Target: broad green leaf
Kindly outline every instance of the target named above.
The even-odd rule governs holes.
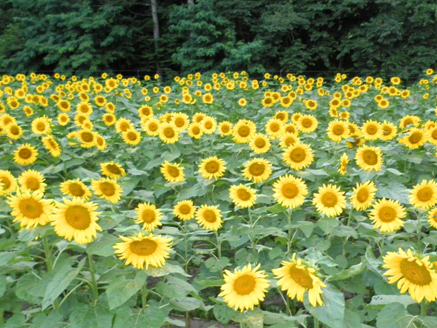
[[[59,312],[61,311],[51,311],[48,315],[44,313],[40,313],[32,320],[33,326],[31,327],[36,328],[60,328],[65,326],[65,322],[62,313]]]
[[[166,262],[162,268],[152,267],[150,266],[148,270],[145,270],[146,273],[151,276],[156,277],[164,276],[172,273],[176,273],[185,276],[190,276],[190,275],[186,273],[184,269],[177,263],[171,263],[167,260]]]
[[[399,303],[401,304],[405,307],[411,304],[413,304],[418,303],[409,296],[411,295],[374,295],[371,300],[370,305],[384,305],[394,303]]]
[[[250,328],[262,328],[264,327],[263,312],[258,308],[254,308],[254,310],[249,310],[242,313],[240,312],[235,312],[233,319],[235,321],[243,324]]]
[[[204,303],[198,299],[191,297],[174,297],[170,299],[170,303],[176,310],[183,311],[191,311],[200,308],[204,307]]]
[[[342,280],[348,279],[361,273],[367,268],[367,262],[368,261],[364,260],[362,262],[356,265],[354,265],[347,269],[337,274],[331,275],[333,276],[328,277],[327,281],[331,281]]]
[[[98,173],[88,170],[83,167],[79,167],[70,172],[73,176],[82,179],[91,179],[98,180],[100,179],[100,175]]]
[[[177,297],[184,297],[189,294],[194,295],[198,294],[197,290],[189,283],[181,279],[172,276],[168,276],[165,282],[159,282],[156,287],[156,291],[161,295],[168,298]]]
[[[214,305],[213,310],[214,315],[217,320],[221,323],[226,325],[230,322],[235,314],[235,310],[223,303],[218,303]]]
[[[73,311],[70,316],[70,323],[69,327],[74,328],[89,327],[104,328],[111,327],[114,314],[111,313],[107,307],[98,302],[99,303],[88,304],[80,303],[74,306]]]
[[[6,277],[5,275],[0,275],[0,298],[5,294],[7,286],[7,282]]]
[[[146,281],[146,275],[140,271],[134,279],[126,279],[123,277],[118,277],[112,281],[111,281],[106,290],[107,297],[110,310],[114,309],[124,304],[127,300],[133,296],[139,291]]]
[[[384,306],[378,314],[377,316],[376,327],[379,328],[416,328],[417,326],[413,316],[409,314],[406,309],[402,304],[396,302]]]
[[[361,319],[359,314],[350,310],[346,308],[345,310],[345,314],[342,328],[356,328],[361,327]]]
[[[304,324],[305,321],[308,316],[309,315],[304,315],[292,316],[281,313],[276,313],[265,311],[263,311],[263,316],[264,324],[271,325],[277,325],[278,327],[282,326],[283,327],[300,327],[300,324]]]
[[[109,234],[104,234],[101,238],[87,245],[87,253],[91,255],[96,255],[105,257],[114,255],[114,249],[113,247],[115,243],[120,241],[121,240],[117,237],[113,235]]]

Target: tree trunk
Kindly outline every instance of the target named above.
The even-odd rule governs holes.
[[[158,15],[157,8],[157,0],[150,0],[151,2],[152,17],[154,25],[153,29],[153,33],[155,50],[155,54],[156,72],[161,78],[162,72],[161,74],[161,69],[159,64],[158,55],[159,44],[158,44],[160,36],[159,27]]]

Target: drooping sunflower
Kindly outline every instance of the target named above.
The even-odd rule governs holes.
[[[88,187],[78,178],[75,180],[69,180],[65,181],[60,184],[60,190],[62,194],[67,195],[71,197],[79,197],[85,199],[83,200],[88,200],[91,196],[92,194]]]
[[[126,144],[134,146],[139,144],[142,138],[140,132],[133,128],[131,129],[126,130],[128,131],[122,132],[122,136],[123,140]]]
[[[56,206],[51,224],[54,228],[57,235],[65,238],[69,241],[73,240],[80,244],[87,244],[93,241],[93,240],[97,235],[97,231],[102,231],[101,227],[97,224],[99,212],[96,212],[98,206],[92,202],[87,202],[83,199],[78,197],[73,197],[71,201],[63,197],[63,203],[56,202]]]
[[[171,249],[172,238],[159,236],[155,236],[151,234],[144,235],[141,231],[137,236],[127,237],[119,236],[122,242],[114,244],[115,252],[120,259],[121,260],[126,260],[125,265],[131,264],[136,268],[141,270],[145,267],[147,271],[150,266],[160,268],[165,264],[165,260],[169,257],[169,253]]]
[[[205,179],[209,179],[210,180],[214,178],[217,179],[223,176],[224,173],[226,169],[224,160],[220,159],[216,156],[212,156],[214,157],[209,157],[201,161],[198,166],[199,168],[198,172],[201,173],[203,178]]]
[[[219,229],[222,225],[222,216],[221,212],[218,208],[218,206],[201,205],[196,211],[195,218],[198,224],[203,228],[207,230],[215,231]]]
[[[6,170],[0,170],[0,195],[3,195],[11,192],[16,190],[17,186],[17,182],[15,178],[10,171]]]
[[[271,168],[272,164],[267,160],[262,158],[254,158],[254,159],[250,161],[246,164],[244,169],[242,173],[244,178],[251,180],[256,183],[261,182],[267,179],[268,179],[272,172]]]
[[[188,135],[192,138],[196,139],[200,139],[203,135],[204,133],[203,128],[201,123],[194,122],[190,124],[188,128]]]
[[[424,145],[427,140],[426,132],[422,129],[415,128],[411,128],[408,133],[408,134],[401,138],[399,138],[399,142],[400,142],[410,149],[417,149],[422,146]]]
[[[153,231],[157,227],[162,225],[161,220],[163,215],[160,210],[156,208],[155,204],[145,203],[140,203],[135,210],[138,216],[133,219],[135,219],[135,223],[139,224],[143,224],[142,229],[148,231]]]
[[[248,120],[244,119],[241,119],[234,125],[233,130],[233,140],[237,143],[248,143],[252,139],[256,132],[256,126],[253,121]]]
[[[269,120],[268,120],[265,125],[265,132],[269,135],[271,139],[277,138],[283,135],[284,129],[284,122],[278,119],[273,118]]]
[[[107,178],[102,178],[99,180],[91,180],[91,188],[94,192],[95,195],[102,199],[105,199],[112,203],[117,203],[120,199],[122,193],[122,189],[119,184],[115,181]]]
[[[170,163],[166,160],[162,165],[160,169],[160,171],[163,175],[165,180],[169,181],[170,182],[183,182],[185,178],[184,172],[184,167],[180,167],[178,163],[174,163],[174,164]]]
[[[233,273],[225,269],[223,277],[225,282],[221,287],[221,292],[218,296],[223,298],[229,307],[233,308],[242,312],[245,310],[253,310],[254,306],[259,304],[259,302],[264,300],[269,284],[269,280],[266,279],[267,276],[264,270],[259,270],[261,265],[259,264],[252,269],[251,263],[239,270],[235,269]]]
[[[332,140],[335,142],[339,142],[344,139],[347,139],[350,133],[348,126],[348,123],[343,121],[333,120],[334,121],[330,121],[327,130],[327,136]]]
[[[35,162],[37,158],[38,154],[38,152],[35,147],[34,147],[29,144],[24,144],[14,151],[14,162],[20,165],[29,165]]]
[[[389,277],[388,283],[392,284],[397,282],[397,287],[402,294],[408,291],[412,299],[413,299],[420,303],[424,298],[430,302],[434,302],[437,298],[437,272],[429,260],[429,256],[421,258],[418,256],[414,256],[410,248],[406,252],[400,248],[399,248],[398,252],[389,252],[383,257],[384,263],[383,267],[389,270],[383,274]]]
[[[37,190],[33,192],[29,191],[22,192],[18,190],[15,196],[10,196],[7,202],[12,209],[11,216],[15,216],[13,222],[19,222],[21,228],[29,229],[37,227],[39,225],[44,225],[50,222],[53,209],[52,200],[48,200],[42,199],[44,194]]]
[[[18,182],[20,185],[20,190],[23,191],[38,191],[42,193],[44,193],[46,185],[46,183],[44,183],[45,178],[44,177],[40,172],[33,170],[25,170],[18,178]]]
[[[301,170],[309,166],[313,162],[314,158],[313,152],[308,144],[300,143],[295,143],[295,144],[286,149],[282,154],[284,162],[291,168],[295,170]]]
[[[410,192],[409,201],[414,207],[421,209],[429,209],[437,204],[437,183],[433,180],[428,181],[423,179],[420,184],[416,184]]]
[[[159,131],[158,135],[161,140],[165,143],[172,144],[179,140],[180,136],[179,132],[175,125],[173,123],[169,122],[162,122],[159,127]]]
[[[34,119],[31,124],[31,129],[33,133],[37,135],[50,134],[52,130],[51,129],[51,121],[53,120],[45,116],[43,116]]]
[[[235,205],[241,208],[247,208],[251,207],[255,204],[256,198],[257,198],[255,194],[256,192],[255,190],[249,187],[240,184],[238,185],[232,185],[229,190],[229,196]]]
[[[302,303],[305,292],[308,291],[308,298],[311,305],[315,307],[319,305],[322,306],[324,302],[320,299],[323,292],[322,288],[327,287],[316,275],[316,270],[313,268],[303,263],[301,259],[296,259],[296,253],[294,253],[290,262],[286,261],[281,261],[281,267],[277,269],[273,269],[272,271],[276,279],[279,279],[276,285],[280,286],[282,291],[287,291],[287,296],[292,299],[296,299]]]
[[[116,179],[127,175],[125,171],[121,165],[112,161],[110,162],[104,163],[100,163],[101,170],[101,174],[102,174],[112,179]]]
[[[347,165],[350,160],[346,153],[343,153],[340,159],[340,166],[338,170],[338,171],[341,175],[345,175],[347,172]]]
[[[296,123],[297,127],[301,132],[308,133],[314,132],[317,128],[318,126],[318,122],[316,118],[312,115],[301,115]]]
[[[218,131],[219,131],[221,136],[223,137],[226,136],[231,135],[233,131],[232,128],[233,126],[231,122],[227,121],[223,121],[219,123],[218,127]]]
[[[328,217],[332,217],[340,215],[346,206],[346,199],[343,192],[340,191],[340,187],[330,184],[327,185],[323,184],[324,185],[318,188],[318,192],[314,194],[313,205],[315,205],[318,212],[324,214]]]
[[[287,175],[279,177],[279,180],[273,184],[273,192],[274,190],[273,198],[280,204],[285,207],[290,208],[295,208],[302,205],[304,203],[305,197],[308,193],[307,187],[305,183],[301,178],[297,178],[291,175]]]
[[[195,214],[196,208],[191,200],[182,200],[184,201],[180,201],[174,206],[173,213],[175,216],[182,220],[189,220],[193,218]]]
[[[355,158],[357,164],[362,170],[369,171],[380,171],[382,164],[382,154],[380,148],[368,146],[364,145],[357,150]]]
[[[268,137],[261,133],[256,133],[253,138],[250,142],[249,145],[252,150],[257,154],[260,154],[265,153],[270,149],[271,145],[271,144]]]
[[[356,210],[366,210],[372,203],[374,199],[377,190],[376,186],[373,181],[369,180],[361,184],[357,183],[355,188],[353,188],[353,192],[350,198],[352,204]]]
[[[46,150],[48,150],[53,157],[58,157],[60,156],[62,151],[60,146],[58,142],[51,136],[45,136],[41,138],[41,140]]]
[[[392,232],[401,228],[405,224],[401,219],[406,218],[406,213],[405,209],[397,200],[395,201],[388,199],[383,198],[375,202],[371,211],[370,212],[369,217],[374,225],[374,229],[380,228],[380,232]]]

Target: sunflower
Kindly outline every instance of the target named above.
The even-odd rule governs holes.
[[[382,131],[380,123],[376,121],[372,120],[368,120],[362,125],[361,130],[365,139],[368,140],[376,140],[381,137],[382,133]]]
[[[57,202],[54,211],[53,219],[51,223],[57,235],[65,238],[69,241],[73,240],[79,244],[87,244],[93,241],[96,236],[97,231],[102,231],[101,227],[97,224],[99,218],[96,216],[102,213],[96,211],[98,206],[91,202],[86,202],[82,199],[74,196],[72,200],[69,200],[63,197],[63,203]]]
[[[158,119],[156,118],[150,118],[141,125],[141,128],[150,136],[158,136],[159,132],[160,123]]]
[[[339,142],[344,139],[346,139],[349,137],[350,131],[348,127],[348,123],[343,121],[333,120],[334,121],[330,121],[327,130],[327,136],[332,140],[335,142]]]
[[[437,126],[433,126],[426,130],[427,141],[434,145],[437,145]]]
[[[346,153],[343,153],[343,154],[340,159],[340,169],[339,167],[338,171],[341,175],[345,175],[347,172],[347,165],[350,160]]]
[[[106,178],[102,178],[99,180],[91,180],[91,188],[94,192],[95,195],[100,197],[101,199],[105,199],[112,203],[117,203],[120,199],[122,193],[122,189],[116,181]]]
[[[219,131],[221,136],[223,137],[226,136],[231,135],[233,131],[232,130],[232,123],[227,121],[223,121],[219,123],[218,127],[218,131]]]
[[[286,111],[277,111],[274,116],[275,119],[279,119],[281,121],[285,124],[288,121],[289,117],[289,113]]]
[[[205,118],[201,122],[204,134],[213,134],[215,131],[217,127],[217,123],[215,119],[213,117],[209,116],[205,116]]]
[[[102,174],[112,179],[115,179],[126,176],[126,172],[125,171],[121,165],[112,161],[110,162],[104,163],[100,163],[101,170],[101,174]]]
[[[116,124],[117,120],[115,115],[111,113],[105,113],[102,117],[102,119],[103,123],[107,126],[111,126],[115,124]]]
[[[14,151],[14,162],[20,165],[28,165],[34,163],[36,160],[38,155],[38,151],[34,147],[29,144],[24,144]]]
[[[164,143],[173,144],[180,139],[180,135],[176,126],[172,123],[166,122],[162,122],[159,127],[159,131],[158,136]]]
[[[292,299],[296,299],[302,303],[305,292],[308,291],[308,298],[311,305],[315,307],[319,305],[322,306],[323,302],[320,297],[323,292],[322,288],[327,286],[315,275],[315,269],[303,263],[301,259],[296,259],[296,253],[294,253],[290,262],[284,261],[281,262],[281,267],[277,269],[273,269],[272,271],[278,281],[277,284],[283,291],[287,291],[287,296]]]
[[[271,168],[272,164],[267,160],[262,158],[255,158],[247,163],[242,173],[244,178],[251,180],[256,183],[261,182],[267,179],[268,179],[272,172]]]
[[[198,167],[200,167],[199,168],[198,172],[201,173],[203,178],[205,179],[209,179],[210,180],[214,178],[217,179],[223,176],[224,173],[226,169],[224,160],[220,159],[216,156],[212,157],[209,157],[205,159],[202,160]]]
[[[89,104],[85,102],[80,102],[76,107],[76,111],[81,114],[83,115],[90,116],[93,112],[92,106]]]
[[[372,147],[364,145],[357,150],[355,158],[357,164],[362,170],[369,171],[378,171],[381,169],[382,161],[382,154],[380,148],[376,147]]]
[[[350,198],[352,204],[356,210],[366,210],[372,203],[374,199],[377,189],[373,181],[369,180],[361,184],[357,183],[355,188],[353,188],[353,192]]]
[[[295,143],[295,144],[286,149],[282,155],[285,163],[295,170],[300,170],[305,168],[309,166],[313,162],[314,156],[312,151],[309,145],[302,143]]]
[[[16,180],[10,171],[4,170],[0,170],[0,195],[3,195],[11,192],[16,190],[17,186],[17,184]]]
[[[157,227],[162,225],[161,221],[160,221],[163,215],[159,209],[157,209],[155,205],[148,203],[140,203],[135,210],[138,216],[133,219],[135,219],[135,223],[139,224],[143,224],[142,229],[148,231],[153,231]]]
[[[415,208],[424,209],[429,209],[437,204],[437,185],[435,181],[431,180],[429,181],[424,180],[419,184],[414,186],[410,192],[409,201]]]
[[[260,264],[253,268],[250,263],[240,270],[234,269],[234,273],[225,269],[223,277],[225,282],[221,287],[221,292],[218,296],[223,298],[229,307],[233,308],[242,312],[247,309],[253,310],[254,306],[259,304],[259,302],[264,300],[267,289],[269,286],[269,280],[266,279],[267,276],[264,270],[259,270]]]
[[[48,150],[53,157],[58,157],[60,156],[62,151],[60,146],[58,142],[51,136],[45,136],[41,138],[41,140],[46,150]]]
[[[184,201],[180,201],[174,206],[173,213],[175,216],[182,220],[189,220],[193,218],[195,214],[196,208],[191,200],[182,200]]]
[[[57,116],[57,120],[60,126],[65,126],[69,123],[70,119],[70,118],[67,113],[62,113]]]
[[[385,141],[391,140],[396,137],[397,133],[397,126],[390,122],[384,121],[381,125],[382,134],[381,134],[380,138]]]
[[[34,119],[31,124],[31,129],[33,133],[37,135],[50,134],[52,130],[51,129],[51,121],[53,120],[45,116],[43,116]]]
[[[90,148],[96,145],[96,136],[95,132],[88,129],[82,129],[78,131],[77,130],[76,137],[80,142],[82,144],[80,144],[82,148]]]
[[[180,165],[176,163],[172,164],[167,161],[165,161],[162,165],[160,169],[160,171],[163,175],[165,180],[169,181],[170,182],[183,182],[185,178],[184,177],[184,168],[179,166]]]
[[[33,170],[25,170],[18,178],[18,182],[20,185],[20,190],[23,191],[38,191],[42,193],[44,193],[46,185],[44,182],[45,178],[44,177],[40,172]]]
[[[189,117],[187,114],[178,112],[173,114],[171,122],[175,125],[178,130],[179,131],[181,131],[186,130],[190,123]]]
[[[203,135],[204,133],[203,128],[201,123],[194,122],[190,124],[188,128],[188,135],[192,138],[196,139],[200,139]]]
[[[312,115],[301,115],[296,123],[297,127],[301,132],[308,133],[314,132],[317,129],[318,123],[317,119]]]
[[[195,216],[197,223],[203,228],[207,230],[215,231],[219,229],[222,225],[222,216],[221,212],[218,208],[218,206],[213,206],[203,205],[197,209]]]
[[[270,137],[272,139],[280,137],[282,135],[284,131],[284,124],[281,120],[273,118],[273,119],[268,120],[265,125],[265,131]]]
[[[397,287],[402,294],[408,291],[412,299],[413,299],[420,303],[424,298],[430,302],[434,302],[437,297],[437,272],[429,260],[429,256],[422,258],[413,255],[413,254],[410,248],[406,252],[399,248],[398,253],[394,252],[389,252],[383,257],[384,263],[383,267],[389,270],[383,274],[389,277],[388,283],[392,284],[397,282]]]
[[[122,117],[118,119],[115,124],[115,128],[118,134],[126,131],[134,127],[130,120],[123,117]]]
[[[340,191],[340,187],[333,185],[329,184],[327,185],[323,184],[323,186],[318,188],[318,193],[314,193],[313,205],[315,205],[318,212],[324,214],[328,217],[332,217],[340,215],[346,206],[346,199],[343,192]]]
[[[12,209],[11,216],[15,217],[14,222],[19,222],[21,228],[29,229],[37,227],[39,225],[44,225],[50,222],[53,209],[52,205],[52,200],[43,200],[43,194],[39,191],[24,191],[26,192],[17,191],[17,196],[10,196],[7,202]]]
[[[63,195],[67,195],[71,197],[79,197],[85,199],[83,200],[87,200],[91,197],[92,193],[91,192],[85,184],[78,178],[75,180],[69,180],[65,181],[60,184],[60,191],[61,191]]]
[[[424,130],[416,128],[411,128],[408,133],[408,134],[398,140],[410,149],[417,149],[422,146],[424,145],[427,140],[426,133]]]
[[[152,234],[144,235],[141,231],[137,236],[129,237],[118,236],[121,238],[122,242],[114,244],[115,252],[120,259],[121,260],[126,260],[125,265],[132,264],[135,268],[143,270],[145,264],[145,269],[148,270],[150,266],[160,268],[165,264],[165,259],[169,257],[169,252],[171,249],[172,238],[157,236]]]
[[[406,217],[406,213],[405,209],[398,201],[394,201],[390,199],[384,199],[379,200],[373,204],[373,208],[370,212],[369,217],[374,225],[374,229],[380,228],[381,232],[392,232],[401,228],[405,223],[400,219]]]
[[[305,197],[308,193],[307,187],[305,183],[301,178],[297,178],[291,175],[287,175],[279,177],[279,180],[273,184],[273,192],[274,190],[273,198],[280,204],[285,207],[290,208],[295,208],[302,205],[304,202]]]
[[[244,119],[241,119],[234,125],[233,130],[233,140],[237,143],[249,143],[255,134],[256,132],[256,126],[252,121]]]
[[[299,134],[299,132],[294,123],[291,122],[284,125],[284,134],[289,133],[294,134],[296,136],[300,135]]]
[[[123,140],[126,144],[134,146],[139,144],[142,138],[140,132],[133,128],[131,129],[126,130],[128,131],[122,132],[122,136]]]
[[[18,140],[23,134],[22,127],[17,124],[9,124],[5,129],[5,131],[8,137],[9,138],[13,140]]]
[[[403,129],[408,128],[412,126],[416,127],[419,126],[421,120],[420,117],[413,115],[406,115],[401,119],[399,123],[399,127]]]
[[[428,222],[432,227],[437,228],[437,208],[434,208],[428,212]]]
[[[256,191],[253,189],[240,184],[241,185],[232,185],[229,190],[229,196],[235,205],[241,208],[247,208],[252,207],[255,203],[257,197],[255,196]]]
[[[57,106],[61,111],[66,112],[67,112],[71,110],[71,106],[69,101],[67,100],[59,100],[61,101],[57,102]]]
[[[260,154],[265,153],[270,149],[271,145],[271,144],[268,137],[267,137],[261,133],[256,133],[253,137],[249,144],[250,147],[256,154]]]

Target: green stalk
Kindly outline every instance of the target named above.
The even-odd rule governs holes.
[[[189,265],[188,256],[188,244],[187,235],[188,233],[187,220],[184,220],[184,226],[183,230],[184,238],[184,250],[185,256],[184,260],[185,264],[185,272],[188,273],[188,263]]]
[[[291,250],[292,238],[292,230],[291,226],[292,216],[292,211],[291,209],[287,209],[287,213],[288,225],[289,226],[288,229],[287,247],[287,254],[289,254]]]
[[[95,275],[95,271],[94,262],[92,255],[88,254],[89,266],[90,274],[91,272],[92,283],[93,297],[96,302],[98,298],[98,292],[97,283]]]
[[[142,309],[144,310],[146,308],[147,304],[147,300],[148,292],[147,287],[145,282],[141,288],[142,304]]]
[[[426,299],[424,299],[421,303],[421,313],[420,317],[422,318],[427,316],[428,303]]]
[[[254,255],[256,251],[256,246],[254,230],[254,225],[251,213],[250,208],[248,208],[249,223],[251,234],[250,238],[251,240],[252,248]]]
[[[219,231],[215,230],[216,239],[217,243],[218,258],[220,261],[221,257],[221,240],[220,242],[218,232]]]
[[[320,327],[318,319],[315,317],[313,317],[314,321],[314,328],[319,328]]]
[[[46,235],[45,237],[44,235],[42,240],[45,254],[45,259],[47,270],[47,272],[49,272],[53,269],[52,262],[52,256],[50,247],[48,243]]]

